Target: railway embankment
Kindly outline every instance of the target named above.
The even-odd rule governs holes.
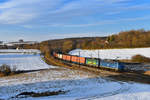
[[[100,76],[105,78],[109,78],[113,80],[128,82],[134,82],[143,83],[150,84],[150,73],[148,72],[133,72],[135,71],[127,72],[128,71],[124,72],[120,72],[108,70],[102,69],[97,68],[93,67],[86,66],[72,63],[68,62],[65,62],[61,60],[55,58],[51,55],[47,56],[49,57],[44,57],[45,61],[49,64],[62,67],[69,68],[69,69],[82,70],[88,72],[93,72],[91,73],[96,74]]]
[[[72,64],[60,61],[61,60],[55,59],[52,55],[51,57],[50,52],[54,50],[59,51],[63,51],[65,53],[70,52],[68,51],[78,48],[85,49],[87,48],[83,48],[81,44],[86,42],[83,41],[83,40],[83,38],[79,39],[69,39],[55,40],[45,41],[41,43],[38,45],[30,46],[26,48],[33,48],[33,47],[37,49],[42,50],[40,51],[44,54],[44,58],[45,62],[52,65],[64,67],[72,69],[78,69],[88,71],[90,71],[94,73],[98,74],[103,77],[103,76],[106,77],[122,81],[128,81],[139,82],[148,83],[150,82],[149,77],[150,79],[150,73],[148,72],[139,71],[139,73],[129,72],[116,72],[104,70],[102,70],[95,68],[85,66],[81,66],[80,64],[80,66],[77,64]],[[84,39],[85,40],[89,41],[90,40],[95,40],[92,38],[87,38],[89,39]],[[98,49],[97,47],[96,49]]]

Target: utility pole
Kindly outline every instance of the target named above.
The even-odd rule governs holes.
[[[90,57],[93,58],[92,53],[90,53]]]
[[[98,49],[98,58],[100,58],[99,51]]]
[[[92,36],[92,52],[94,50],[94,36]],[[91,51],[91,55],[93,59],[94,58],[92,53]]]
[[[79,53],[79,68],[80,66],[80,50],[81,46],[80,44]]]

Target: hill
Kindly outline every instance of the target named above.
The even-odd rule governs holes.
[[[107,37],[93,37],[75,38],[70,38],[62,39],[50,40],[44,41],[40,43],[33,45],[23,45],[23,48],[27,48],[38,49],[44,54],[46,58],[50,58],[50,52],[54,50],[55,51],[60,51],[66,53],[74,49],[103,49],[120,48],[133,48],[146,47],[150,47],[150,31],[146,31],[142,29],[140,30],[136,30],[124,31],[117,34],[112,35]]]

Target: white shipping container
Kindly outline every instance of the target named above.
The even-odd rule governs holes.
[[[62,54],[58,54],[58,58],[62,59]]]

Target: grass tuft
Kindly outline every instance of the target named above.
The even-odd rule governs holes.
[[[15,74],[16,68],[14,68],[16,67],[12,68],[8,65],[4,64],[0,66],[0,76],[7,76]]]

